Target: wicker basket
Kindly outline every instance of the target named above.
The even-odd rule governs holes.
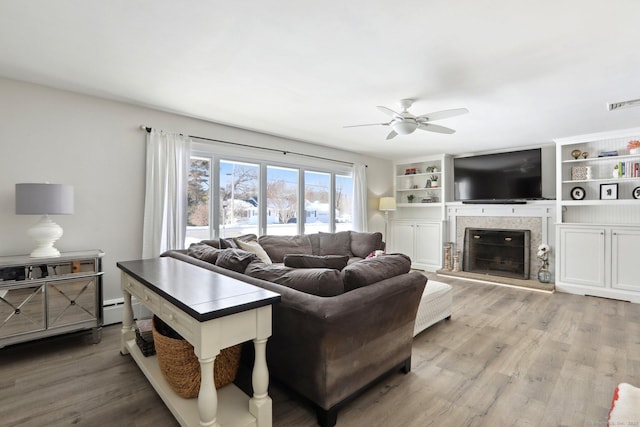
[[[200,364],[191,344],[184,339],[171,337],[166,335],[179,336],[158,318],[154,316],[153,329],[153,335],[158,364],[164,377],[175,392],[183,398],[197,398],[200,389],[201,375]],[[214,381],[216,388],[220,388],[232,382],[235,378],[239,367],[241,348],[240,344],[222,350],[215,359],[214,368]],[[164,334],[168,329],[174,333]]]

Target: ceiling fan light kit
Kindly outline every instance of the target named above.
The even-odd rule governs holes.
[[[376,125],[389,126],[393,129],[387,136],[387,140],[391,139],[398,135],[407,135],[412,133],[417,129],[440,133],[449,134],[455,133],[455,130],[442,126],[430,123],[431,121],[438,120],[465,114],[469,112],[466,108],[453,109],[440,111],[418,116],[412,114],[407,110],[413,105],[414,99],[403,99],[398,103],[402,109],[400,113],[383,106],[376,107],[383,113],[391,117],[391,121],[386,123],[380,123],[360,125],[344,126],[348,127],[372,126]]]

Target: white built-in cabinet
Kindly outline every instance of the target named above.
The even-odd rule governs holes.
[[[410,220],[393,220],[391,227],[391,245],[392,251],[408,255],[412,260],[412,267],[417,269],[428,270],[436,270],[441,268],[442,240],[442,223],[438,221]]]
[[[556,263],[557,267],[556,289],[560,291],[611,298],[640,303],[640,259],[638,255],[640,247],[640,199],[634,198],[635,189],[640,187],[640,178],[629,173],[640,160],[640,156],[629,152],[627,141],[640,139],[640,128],[619,131],[580,136],[556,140],[557,176],[557,210],[560,215],[557,227]],[[601,157],[601,153],[616,151],[618,156]],[[627,174],[614,174],[624,164]],[[612,189],[612,193],[606,193],[606,189]]]
[[[396,200],[397,210],[392,213],[392,220],[390,224],[390,235],[388,239],[388,252],[404,253],[412,258],[412,268],[434,271],[442,267],[443,239],[446,231],[445,220],[445,203],[451,199],[448,177],[451,169],[451,158],[447,154],[414,158],[395,162],[393,168],[394,195]]]

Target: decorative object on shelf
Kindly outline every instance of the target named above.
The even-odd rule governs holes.
[[[628,142],[627,147],[629,150],[629,154],[633,155],[638,154],[640,154],[640,141],[638,140],[633,140]]]
[[[444,270],[447,271],[451,271],[451,260],[452,242],[447,242],[444,246],[444,252],[445,250],[444,259]]]
[[[460,250],[456,250],[454,257],[453,270],[451,271],[458,272],[460,271],[460,255],[461,251]]]
[[[20,183],[15,185],[15,192],[16,214],[21,215],[42,215],[40,221],[28,230],[27,234],[36,241],[37,247],[31,252],[30,256],[35,258],[44,257],[59,257],[61,252],[52,245],[64,234],[62,228],[50,219],[48,215],[60,215],[73,214],[74,193],[72,186],[61,184],[37,183]]]
[[[389,216],[389,212],[396,210],[396,201],[394,197],[381,197],[379,201],[379,210],[384,212],[385,216],[385,223],[384,238],[387,239],[387,235]]]
[[[538,246],[537,258],[541,260],[541,265],[538,271],[538,281],[542,283],[549,283],[551,280],[551,274],[549,270],[549,261],[550,247],[546,244],[542,244]]]
[[[411,194],[407,195],[408,204],[409,203],[413,203],[413,201],[415,198],[416,197],[412,194]]]
[[[417,169],[415,168],[408,168],[406,169],[405,170],[405,175],[413,175],[417,174]]]
[[[581,150],[576,149],[571,152],[572,158],[573,156],[575,160],[579,159],[582,153]]]
[[[435,167],[433,166],[430,166],[426,167],[425,171],[426,173],[430,173],[434,172]]]
[[[639,187],[635,187],[632,192],[632,195],[634,199],[640,199],[640,185]]]
[[[587,152],[582,152],[581,156],[582,156],[583,159],[587,159],[589,155],[589,153]]]
[[[586,194],[584,188],[578,186],[573,188],[572,188],[570,192],[571,198],[574,200],[582,200],[585,198]]]
[[[613,150],[609,151],[601,151],[598,155],[598,157],[613,157],[618,156],[618,151],[616,150]]]
[[[590,179],[591,175],[591,168],[588,166],[577,166],[571,168],[571,180],[585,180]]]
[[[432,187],[432,183],[431,180],[427,180],[425,186],[425,188],[430,188]]]
[[[438,176],[436,175],[432,175],[430,181],[431,179],[431,188],[437,188],[438,186]]]
[[[433,203],[435,202],[434,198],[430,197],[426,197],[421,199],[421,203]]]
[[[618,185],[619,184],[616,183],[612,184],[601,184],[600,187],[600,199],[603,200],[614,200],[618,198]]]

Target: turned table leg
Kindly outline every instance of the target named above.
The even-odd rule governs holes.
[[[220,425],[217,421],[218,399],[214,381],[214,365],[215,357],[213,358],[199,359],[201,370],[201,383],[198,398],[198,407],[201,427],[208,426],[218,427]]]
[[[129,354],[129,352],[126,344],[127,340],[132,339],[133,329],[133,313],[131,301],[131,294],[123,289],[123,296],[124,302],[122,319],[121,338],[121,346],[120,353],[123,355]]]
[[[271,399],[268,395],[268,387],[269,377],[266,359],[266,348],[267,338],[254,338],[255,357],[252,375],[252,381],[254,394],[249,403],[249,410],[256,418],[258,427],[270,427],[272,424],[272,403]]]

